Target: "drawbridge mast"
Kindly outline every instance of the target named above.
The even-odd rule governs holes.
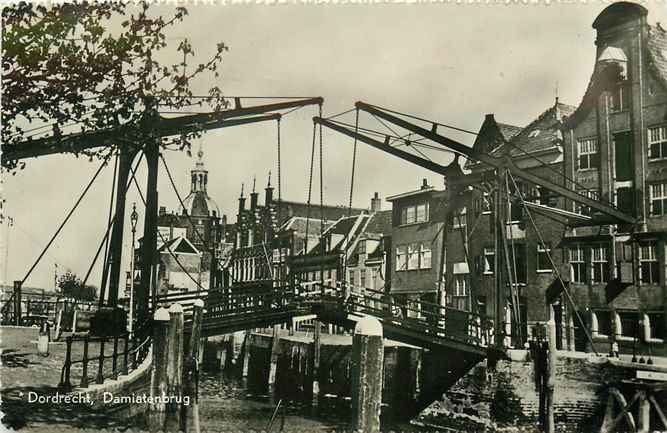
[[[147,171],[146,206],[141,261],[141,282],[137,289],[137,318],[140,324],[149,317],[149,297],[156,291],[158,193],[157,189],[158,167],[161,138],[197,131],[203,131],[281,119],[280,111],[323,104],[323,97],[295,98],[285,101],[256,105],[245,106],[241,104],[242,97],[234,97],[234,107],[226,110],[165,118],[157,112],[154,98],[148,98],[143,118],[138,124],[127,124],[111,128],[65,135],[55,135],[35,140],[29,139],[17,144],[3,147],[1,163],[4,168],[20,160],[60,153],[80,153],[90,149],[118,147],[119,161],[116,189],[114,217],[109,249],[109,262],[104,264],[103,281],[100,293],[100,307],[104,302],[107,278],[109,282],[107,306],[116,307],[118,299],[127,188],[133,161],[141,151],[146,158]]]
[[[495,180],[496,186],[494,196],[494,232],[496,252],[496,304],[494,325],[497,345],[503,345],[501,336],[505,334],[503,327],[506,299],[505,288],[500,270],[499,252],[504,251],[506,270],[512,297],[512,312],[517,326],[520,319],[518,301],[518,297],[515,293],[512,268],[509,262],[509,255],[504,224],[507,210],[501,203],[502,197],[509,196],[507,177],[512,176],[541,187],[574,202],[588,207],[599,213],[593,217],[589,217],[547,206],[539,206],[538,211],[552,214],[570,225],[587,226],[606,224],[636,224],[636,218],[606,204],[575,192],[563,186],[517,167],[509,157],[502,158],[480,153],[461,143],[438,133],[438,123],[425,121],[432,124],[430,130],[398,116],[400,113],[362,102],[357,102],[354,107],[359,111],[363,111],[377,118],[380,122],[384,121],[439,144],[457,155],[461,155],[471,160],[481,162],[495,170]],[[397,138],[385,133],[384,142],[361,132],[358,127],[353,127],[334,120],[314,116],[313,122],[365,143],[373,147],[443,176],[452,178],[447,181],[454,189],[480,182],[488,174],[476,175],[464,175],[458,167],[447,167],[425,158],[392,146],[390,141]],[[449,199],[454,201],[448,204],[451,212],[459,205],[456,195],[452,194]],[[521,331],[516,328],[517,336]]]

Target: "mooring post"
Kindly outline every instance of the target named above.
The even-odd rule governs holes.
[[[204,303],[201,299],[196,299],[193,305],[193,315],[191,332],[189,337],[187,351],[184,355],[185,357],[185,368],[183,393],[189,400],[188,405],[183,404],[181,407],[181,423],[180,430],[189,432],[192,431],[199,433],[198,392],[198,357],[202,323]],[[188,428],[190,423],[193,429]]]
[[[244,378],[248,376],[249,364],[250,352],[251,340],[251,336],[250,331],[246,331],[246,335],[245,336],[243,345],[242,376]]]
[[[644,390],[640,391],[638,421],[638,433],[647,433],[652,430],[650,430],[650,401],[647,397],[647,391]]]
[[[554,400],[555,379],[556,371],[556,362],[557,358],[556,347],[556,326],[552,306],[551,309],[551,317],[547,323],[548,355],[546,389],[546,433],[555,433]]]
[[[313,367],[312,371],[313,383],[312,389],[313,395],[313,400],[316,401],[319,395],[319,379],[320,369],[321,347],[321,329],[322,323],[317,319],[315,319],[314,337],[313,346]]]
[[[166,374],[167,362],[167,344],[169,333],[169,323],[170,317],[167,308],[160,308],[154,313],[152,351],[151,399],[156,402],[150,403],[149,420],[149,428],[151,432],[163,431],[165,423],[165,404],[156,400],[156,398],[165,398],[167,395],[167,378]]]
[[[182,400],[183,393],[182,388],[183,362],[183,347],[184,315],[182,306],[179,304],[172,304],[169,309],[169,330],[167,346],[167,366],[166,370],[167,382],[167,393],[169,400],[165,407],[165,432],[179,432],[181,424],[179,404]]]
[[[270,364],[269,377],[268,381],[269,387],[275,383],[277,364],[279,353],[279,343],[280,339],[279,330],[279,325],[274,325],[272,333],[272,342],[270,360]]]
[[[364,317],[358,321],[355,327],[353,339],[352,368],[352,404],[353,420],[356,430],[366,433],[375,433],[380,432],[380,414],[382,394],[383,364],[384,353],[382,325],[376,318]]]

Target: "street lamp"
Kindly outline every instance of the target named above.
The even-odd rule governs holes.
[[[135,269],[135,239],[136,227],[138,220],[138,214],[136,211],[136,203],[133,202],[133,206],[131,216],[130,214],[130,219],[132,231],[131,263],[130,293],[129,320],[129,334],[131,339],[133,333],[134,302],[134,291]]]

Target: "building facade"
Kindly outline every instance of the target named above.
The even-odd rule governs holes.
[[[570,188],[608,203],[637,218],[637,225],[603,225],[593,228],[575,228],[569,231],[566,240],[567,258],[562,271],[569,275],[573,296],[587,317],[588,326],[597,346],[604,347],[615,340],[624,350],[664,350],[667,325],[667,286],[665,281],[667,226],[667,80],[667,32],[659,25],[648,25],[647,10],[641,5],[622,2],[607,7],[592,24],[597,33],[595,56],[596,61],[586,93],[576,111],[566,120],[563,131],[565,144],[564,165]],[[570,209],[577,210],[577,204],[569,203]]]

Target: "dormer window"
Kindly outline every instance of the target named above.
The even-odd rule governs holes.
[[[530,132],[528,136],[529,138],[533,138],[537,137],[540,133],[540,131],[539,129],[535,129]]]

